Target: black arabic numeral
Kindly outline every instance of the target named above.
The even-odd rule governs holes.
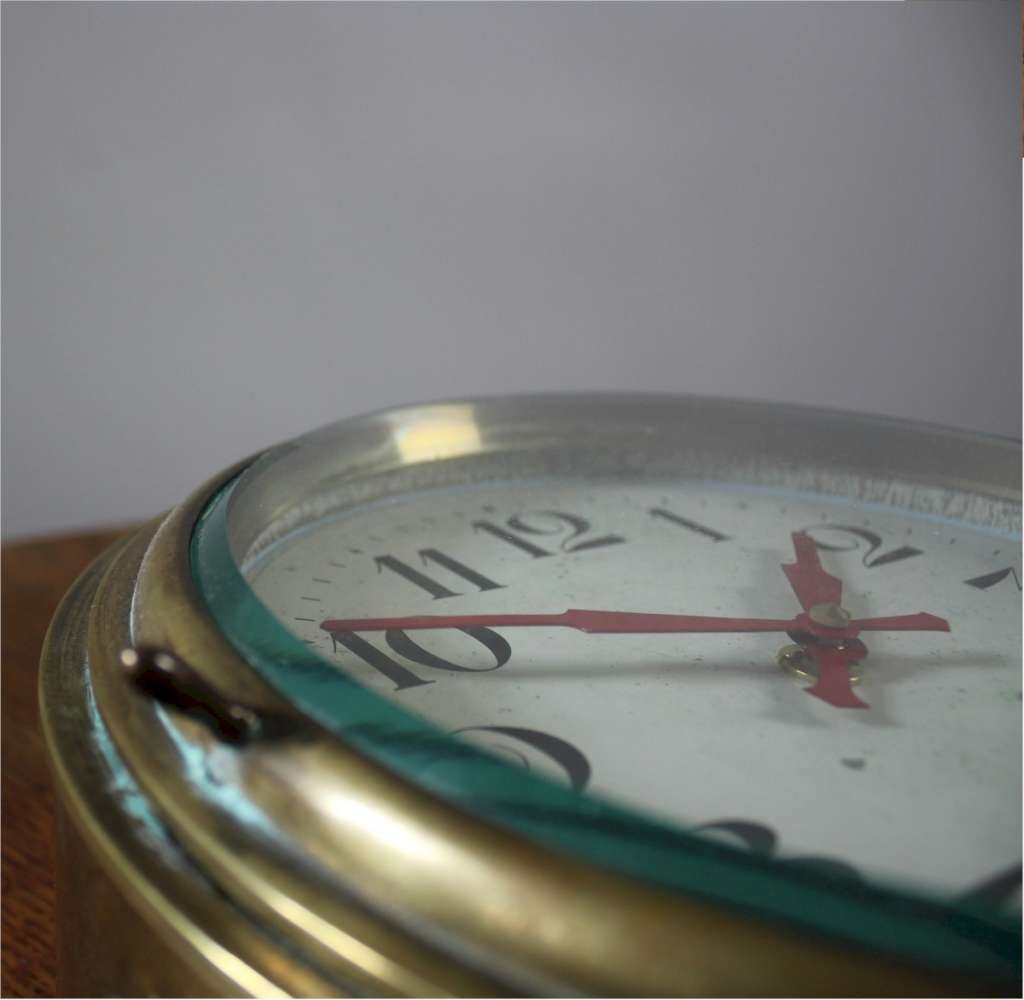
[[[500,526],[488,521],[474,521],[473,528],[478,531],[483,531],[513,546],[535,558],[547,557],[554,554],[538,546],[531,542],[521,538]]]
[[[714,542],[727,541],[731,537],[701,524],[683,517],[667,509],[660,507],[650,508],[648,512],[652,517],[659,518],[709,538]]]
[[[501,635],[486,627],[476,626],[457,629],[482,644],[493,656],[496,662],[491,667],[466,667],[445,659],[429,651],[410,638],[405,631],[398,629],[388,630],[385,634],[386,642],[393,651],[416,663],[436,669],[467,673],[488,672],[499,668],[506,664],[511,656],[511,646]]]
[[[964,583],[977,589],[986,590],[992,587],[1008,577],[1012,577],[1018,591],[1022,591],[1022,586],[1020,578],[1012,566],[963,581]]]
[[[424,573],[392,555],[376,556],[375,561],[379,572],[383,569],[391,570],[438,599],[459,596],[461,592],[454,591]],[[491,580],[457,560],[435,548],[426,548],[417,551],[424,564],[432,563],[441,567],[483,591],[502,589],[502,585]]]
[[[396,690],[400,691],[433,683],[433,681],[422,679],[385,653],[379,650],[363,637],[353,632],[340,631],[331,633],[332,642],[336,651],[339,644],[343,646],[393,682]]]
[[[730,834],[738,838],[751,853],[761,856],[769,856],[774,852],[777,842],[777,836],[771,828],[759,823],[751,821],[730,819],[711,822],[696,827],[696,831],[718,831]]]
[[[485,521],[474,522],[474,529],[484,531],[514,546],[536,558],[552,555],[551,551],[521,536],[548,537],[554,542],[558,537],[558,549],[564,553],[579,552],[624,542],[624,536],[611,533],[592,538],[582,537],[591,533],[592,527],[588,520],[578,515],[554,510],[545,510],[516,515],[507,520],[504,527]]]
[[[813,538],[818,548],[822,550],[836,552],[865,550],[862,559],[862,564],[869,569],[886,565],[922,554],[922,550],[912,546],[903,545],[885,552],[878,552],[883,544],[882,536],[863,527],[836,525],[824,525],[820,524],[801,529]],[[837,544],[836,540],[824,541],[818,536],[827,532],[839,532],[846,536],[844,544]]]
[[[585,755],[572,744],[561,738],[542,731],[520,727],[494,726],[474,726],[456,730],[453,735],[460,735],[466,733],[485,733],[513,739],[538,751],[557,764],[565,774],[574,790],[579,791],[585,788],[591,777],[591,767]],[[510,752],[523,767],[530,771],[528,759],[519,749],[499,745],[499,749]]]
[[[491,653],[495,660],[494,666],[468,667],[443,658],[415,642],[402,630],[387,630],[384,640],[393,652],[419,665],[434,669],[465,673],[489,672],[505,665],[511,657],[511,647],[503,637],[486,627],[469,627],[457,629],[478,642]],[[433,683],[433,680],[425,680],[357,634],[345,631],[330,633],[336,649],[339,643],[393,682],[398,691]]]
[[[959,897],[962,902],[985,904],[996,907],[1008,907],[1021,895],[1022,879],[1022,866],[1018,863],[991,876]]]
[[[803,856],[788,858],[779,858],[777,854],[778,837],[770,827],[754,821],[734,819],[728,819],[703,824],[695,829],[699,831],[718,831],[737,837],[752,854],[766,858],[775,858],[779,863],[802,870],[816,872],[829,878],[847,881],[862,881],[860,874],[854,867],[845,862],[823,856]]]

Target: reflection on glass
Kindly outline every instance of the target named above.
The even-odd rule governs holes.
[[[442,406],[434,406],[412,414],[405,412],[396,418],[394,426],[394,440],[404,462],[413,463],[456,457],[482,451],[480,430],[474,416],[472,404],[453,404]]]

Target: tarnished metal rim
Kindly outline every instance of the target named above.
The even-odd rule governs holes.
[[[98,862],[137,913],[218,996],[282,996],[288,994],[275,980],[284,973],[294,989],[310,996],[332,996],[332,986],[300,963],[279,958],[268,966],[265,961],[268,944],[258,929],[196,872],[185,874],[192,866],[171,841],[154,846],[139,831],[140,822],[124,808],[123,796],[95,739],[88,708],[88,666],[85,660],[85,634],[90,605],[102,578],[118,561],[140,557],[155,528],[150,524],[108,550],[81,575],[61,603],[50,626],[43,649],[39,691],[42,726],[58,791],[71,820]],[[73,901],[75,906],[87,906],[89,901]],[[103,928],[104,933],[116,933],[116,928]]]

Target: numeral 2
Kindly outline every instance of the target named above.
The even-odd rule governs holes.
[[[1009,567],[963,581],[968,585],[981,590],[986,590],[1010,576],[1012,576],[1018,591],[1022,591],[1022,586],[1021,581],[1016,571],[1013,567]]]
[[[889,564],[922,554],[922,550],[911,546],[902,546],[874,555],[883,545],[883,538],[876,533],[864,528],[849,526],[819,524],[802,529],[814,539],[818,548],[827,551],[857,551],[865,548],[862,564],[869,569]],[[818,536],[825,532],[842,532],[848,539],[846,544],[823,541]]]

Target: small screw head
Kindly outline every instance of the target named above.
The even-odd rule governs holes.
[[[777,661],[780,666],[806,676],[806,671],[811,659],[802,646],[795,644],[790,644],[781,648],[777,654]]]
[[[832,604],[821,604],[813,606],[807,614],[811,621],[819,625],[832,628],[845,628],[852,618],[848,611],[838,605]]]

